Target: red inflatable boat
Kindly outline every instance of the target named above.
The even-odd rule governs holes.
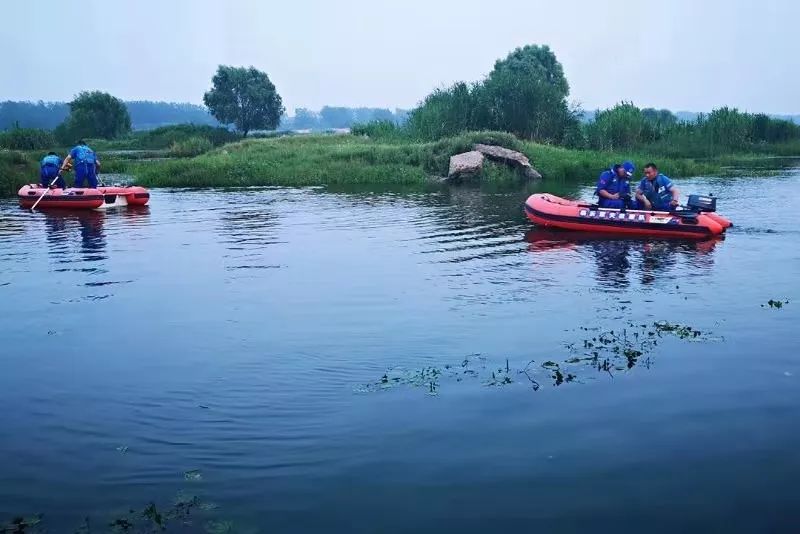
[[[22,187],[18,192],[19,205],[25,208],[31,208],[41,196],[45,193],[42,199],[37,205],[37,209],[103,209],[121,206],[142,206],[147,204],[150,196],[148,191],[144,188],[135,186],[121,187],[76,188],[58,189],[50,189],[44,188],[37,184],[30,184]]]
[[[665,212],[646,210],[625,210],[601,208],[597,206],[568,200],[549,194],[533,194],[525,202],[525,213],[529,220],[538,225],[545,227],[592,232],[700,239],[708,238],[722,234],[732,224],[729,220],[712,212],[716,209],[716,198],[691,195],[686,209],[670,212]]]

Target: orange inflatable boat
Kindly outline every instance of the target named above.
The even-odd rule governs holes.
[[[731,225],[731,221],[713,212],[716,208],[716,198],[694,195],[690,195],[687,208],[670,212],[646,210],[627,210],[600,208],[595,205],[580,203],[549,194],[532,194],[525,203],[525,212],[528,219],[539,226],[589,232],[698,239],[705,239],[722,234]]]
[[[143,206],[149,202],[149,193],[145,188],[136,186],[118,187],[78,188],[54,189],[48,189],[36,184],[22,186],[18,193],[20,207],[31,208],[41,196],[42,200],[37,204],[37,209],[103,209],[121,206]]]

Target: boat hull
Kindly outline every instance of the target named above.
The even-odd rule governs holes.
[[[681,216],[671,212],[607,209],[568,200],[549,194],[533,194],[525,202],[525,214],[530,221],[545,228],[558,228],[577,231],[626,235],[669,237],[692,239],[705,239],[722,234],[731,223],[718,215],[720,222],[706,213],[700,213],[691,218]],[[723,227],[722,220],[728,225]]]
[[[18,192],[19,205],[24,208],[31,208],[35,204],[38,209],[105,209],[126,206],[143,206],[149,202],[149,192],[144,188],[135,186],[127,187],[113,187],[50,189],[43,188],[37,184],[30,184],[22,187]],[[35,202],[42,197],[38,204]]]

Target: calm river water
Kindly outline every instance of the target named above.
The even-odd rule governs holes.
[[[151,501],[167,509],[178,495],[202,498],[194,527],[218,528],[229,520],[239,532],[652,531],[797,531],[800,527],[800,216],[800,170],[789,170],[772,177],[681,180],[682,192],[716,193],[721,211],[736,223],[725,240],[705,243],[612,239],[533,230],[520,208],[530,190],[455,189],[428,193],[384,193],[275,189],[229,192],[155,191],[149,209],[99,213],[28,214],[9,199],[0,204],[0,521],[41,512],[51,532],[73,531],[87,514],[100,524]],[[577,186],[567,193],[588,196],[590,190]]]

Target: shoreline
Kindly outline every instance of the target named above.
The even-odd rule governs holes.
[[[494,144],[522,152],[543,176],[542,182],[589,182],[612,163],[631,158],[640,170],[646,162],[655,161],[664,174],[675,178],[730,175],[732,168],[765,160],[792,159],[792,157],[772,154],[734,154],[706,159],[660,157],[656,154],[569,149],[523,141],[503,132],[472,132],[434,142],[424,142],[405,139],[374,139],[352,135],[316,135],[247,139],[223,145],[198,156],[148,159],[149,152],[99,152],[103,162],[102,173],[131,174],[136,184],[152,188],[165,187],[188,188],[277,186],[286,187],[362,185],[431,187],[441,185],[441,178],[447,175],[450,156],[470,150],[477,143]],[[38,180],[38,151],[1,150],[0,155],[0,197],[13,197],[21,186]],[[525,181],[503,164],[489,162],[476,182],[501,184]]]

